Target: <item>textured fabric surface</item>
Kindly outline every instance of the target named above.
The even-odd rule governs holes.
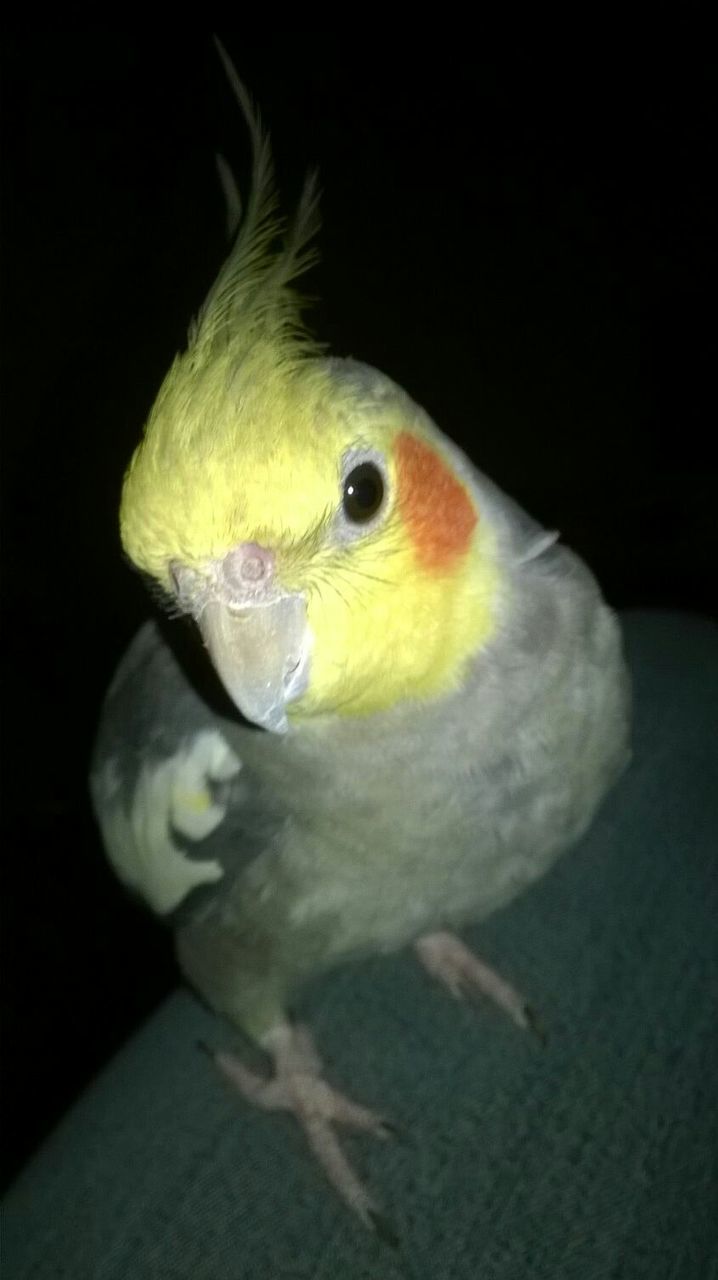
[[[230,1280],[292,1277],[298,1280],[519,1280],[523,1277],[556,1280],[702,1280],[717,1275],[716,1156],[718,1149],[718,751],[718,630],[704,620],[666,614],[632,614],[624,619],[637,708],[633,763],[586,838],[539,885],[467,939],[529,996],[544,1018],[550,1038],[543,1049],[491,1007],[460,1007],[430,982],[408,954],[339,970],[307,990],[300,1012],[311,1023],[331,1079],[402,1126],[405,1140],[387,1143],[356,1136],[344,1140],[399,1233],[398,1249],[383,1244],[362,1228],[327,1189],[290,1118],[253,1112],[227,1089],[194,1042],[229,1043],[232,1035],[187,993],[178,993],[138,1032],[71,1112],[9,1193],[4,1210],[3,1276],[10,1280]]]

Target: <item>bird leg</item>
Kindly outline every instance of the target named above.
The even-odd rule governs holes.
[[[521,1029],[533,1031],[543,1042],[545,1033],[531,1007],[517,990],[477,956],[457,937],[449,932],[443,931],[423,936],[415,942],[415,950],[423,966],[430,975],[443,983],[455,998],[464,1000],[479,996],[487,997],[508,1014]]]
[[[322,1077],[322,1064],[307,1028],[282,1022],[271,1030],[260,1042],[274,1061],[274,1074],[268,1079],[247,1068],[236,1055],[221,1051],[211,1054],[223,1075],[236,1087],[247,1101],[269,1111],[284,1110],[292,1113],[300,1124],[311,1149],[330,1183],[347,1204],[364,1222],[390,1243],[395,1243],[392,1230],[346,1158],[333,1129],[333,1125],[342,1125],[386,1139],[394,1132],[392,1126],[370,1110],[355,1103],[329,1085]]]

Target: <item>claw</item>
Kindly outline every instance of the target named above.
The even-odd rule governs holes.
[[[539,1019],[517,990],[470,950],[455,936],[447,932],[440,932],[420,938],[415,945],[419,959],[429,973],[443,983],[456,998],[469,1000],[478,1004],[482,998],[488,998],[505,1011],[521,1029],[532,1031],[543,1045],[546,1041],[546,1034]]]
[[[388,1220],[380,1213],[343,1152],[333,1126],[340,1125],[386,1138],[398,1132],[391,1123],[333,1089],[322,1077],[322,1066],[308,1030],[285,1022],[276,1028],[267,1036],[263,1046],[273,1057],[275,1069],[273,1076],[266,1078],[251,1071],[234,1055],[221,1051],[214,1053],[199,1041],[199,1046],[211,1056],[222,1073],[239,1091],[246,1100],[265,1110],[286,1110],[294,1115],[327,1179],[349,1207],[388,1244],[397,1239]]]
[[[368,1214],[371,1224],[380,1240],[394,1249],[398,1249],[400,1243],[399,1238],[390,1221],[386,1216],[373,1210],[369,1210]]]
[[[377,1130],[378,1136],[389,1138],[400,1141],[406,1141],[406,1133],[401,1127],[383,1118],[380,1122],[379,1130]]]
[[[530,1004],[524,1004],[524,1011],[527,1027],[534,1035],[538,1040],[542,1047],[546,1047],[548,1040],[548,1036],[544,1024]]]

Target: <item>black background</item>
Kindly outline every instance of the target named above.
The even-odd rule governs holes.
[[[500,485],[587,557],[614,606],[647,605],[716,612],[715,407],[707,360],[713,341],[709,288],[715,230],[710,200],[714,107],[705,31],[652,31],[630,41],[625,31],[520,34],[501,45],[456,28],[449,38],[413,31],[390,43],[371,25],[336,36],[286,33],[280,19],[262,39],[226,29],[222,36],[270,126],[285,204],[291,207],[307,165],[319,166],[323,189],[322,263],[306,284],[320,298],[311,325],[337,351],[378,365],[403,385]],[[2,423],[4,467],[3,714],[4,1178],[9,1177],[89,1079],[175,981],[169,937],[125,897],[105,865],[85,794],[87,761],[102,692],[124,647],[151,606],[121,557],[116,526],[120,478],[157,387],[223,255],[223,209],[212,158],[218,148],[246,175],[247,137],[204,29],[159,36],[104,30],[5,35],[3,49]]]

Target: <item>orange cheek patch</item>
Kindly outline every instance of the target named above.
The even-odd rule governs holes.
[[[396,440],[395,450],[398,478],[398,498],[399,508],[418,558],[423,567],[429,570],[446,569],[467,551],[478,517],[465,489],[431,447],[408,432],[401,432]]]

